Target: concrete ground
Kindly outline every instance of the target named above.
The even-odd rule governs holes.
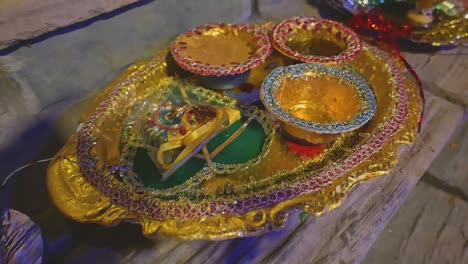
[[[397,263],[468,263],[468,116],[465,111],[465,117],[451,137],[447,144],[420,181],[371,249],[364,262],[369,264],[378,263],[390,264]]]

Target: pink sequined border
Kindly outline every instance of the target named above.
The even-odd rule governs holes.
[[[183,54],[183,50],[186,49],[185,43],[175,40],[171,48],[171,52],[177,64],[185,70],[202,75],[213,75],[220,76],[241,74],[264,62],[270,56],[272,49],[268,39],[268,36],[261,31],[252,26],[241,24],[230,24],[220,23],[218,24],[208,24],[197,27],[182,34],[187,37],[190,37],[194,35],[201,35],[205,31],[215,28],[234,29],[246,32],[252,35],[256,47],[253,53],[249,55],[249,58],[245,61],[241,63],[234,63],[222,65],[213,65],[199,61],[195,61],[189,56]]]
[[[294,59],[304,62],[329,63],[341,63],[352,59],[358,55],[362,50],[362,42],[358,35],[349,28],[338,22],[330,20],[306,17],[294,17],[282,21],[273,28],[272,33],[272,42],[273,46],[284,54]],[[344,41],[347,43],[346,49],[341,53],[335,56],[323,56],[307,55],[291,49],[288,45],[288,40],[291,36],[290,35],[294,28],[300,28],[298,27],[313,31],[318,31],[325,30],[331,33],[333,28],[339,29],[335,35],[336,39]]]

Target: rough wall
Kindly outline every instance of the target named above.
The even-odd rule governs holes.
[[[2,0],[0,3],[0,50],[19,41],[32,38],[49,31],[76,23],[84,20],[129,4],[139,0],[81,0],[77,1],[71,0]]]
[[[53,36],[30,46],[26,46],[0,57],[0,149],[17,136],[19,131],[23,131],[33,122],[43,116],[59,113],[68,106],[104,86],[128,65],[151,56],[155,50],[182,31],[204,23],[221,21],[234,22],[246,21],[251,14],[251,0],[209,0],[189,1],[157,0],[131,9],[106,19],[96,21],[89,25],[66,33]],[[88,3],[92,1],[68,1],[72,10],[75,5],[71,2]],[[5,10],[0,9],[1,21],[4,21]],[[4,26],[0,24],[0,37],[3,37]],[[7,0],[3,5],[19,0]],[[116,5],[125,1],[110,1]],[[45,4],[41,3],[39,7],[44,8]],[[45,1],[50,4],[52,0]],[[32,0],[20,0],[31,2]]]

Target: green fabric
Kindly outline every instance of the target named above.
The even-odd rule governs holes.
[[[204,160],[193,158],[188,161],[182,166],[170,177],[164,182],[161,181],[162,176],[161,174],[147,153],[146,149],[139,148],[136,153],[134,162],[133,166],[133,170],[139,177],[144,185],[156,189],[164,189],[176,186],[181,184],[194,175],[203,168],[206,162]]]
[[[181,184],[193,176],[203,168],[207,164],[204,160],[197,158],[193,158],[189,160],[176,171],[164,182],[161,181],[162,176],[145,149],[139,148],[136,153],[133,166],[133,170],[139,177],[145,186],[157,189],[164,189],[176,186]],[[232,142],[221,151],[213,160],[215,163],[229,164],[244,163],[254,158],[260,154],[266,137],[262,125],[254,119],[249,124],[245,130]],[[212,151],[234,133],[245,122],[248,117],[243,117],[233,124],[210,141],[207,145],[209,151]]]
[[[260,154],[266,137],[265,133],[261,124],[255,120],[253,120],[238,137],[221,151],[212,161],[223,164],[229,164],[244,163],[254,158]],[[238,121],[233,124],[220,134],[211,140],[207,145],[208,149],[210,153],[218,146],[227,139],[246,121],[247,117],[243,117]]]

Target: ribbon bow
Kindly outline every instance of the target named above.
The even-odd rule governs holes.
[[[194,126],[186,124],[187,130],[181,133],[168,134],[168,138],[166,142],[162,144],[152,156],[163,169],[162,180],[165,181],[174,172],[189,159],[203,148],[212,138],[235,122],[241,118],[240,112],[239,110],[225,107],[215,108],[214,116]],[[174,159],[167,160],[166,156],[173,156],[175,151],[177,153]],[[181,123],[186,123],[186,118],[181,118]]]

